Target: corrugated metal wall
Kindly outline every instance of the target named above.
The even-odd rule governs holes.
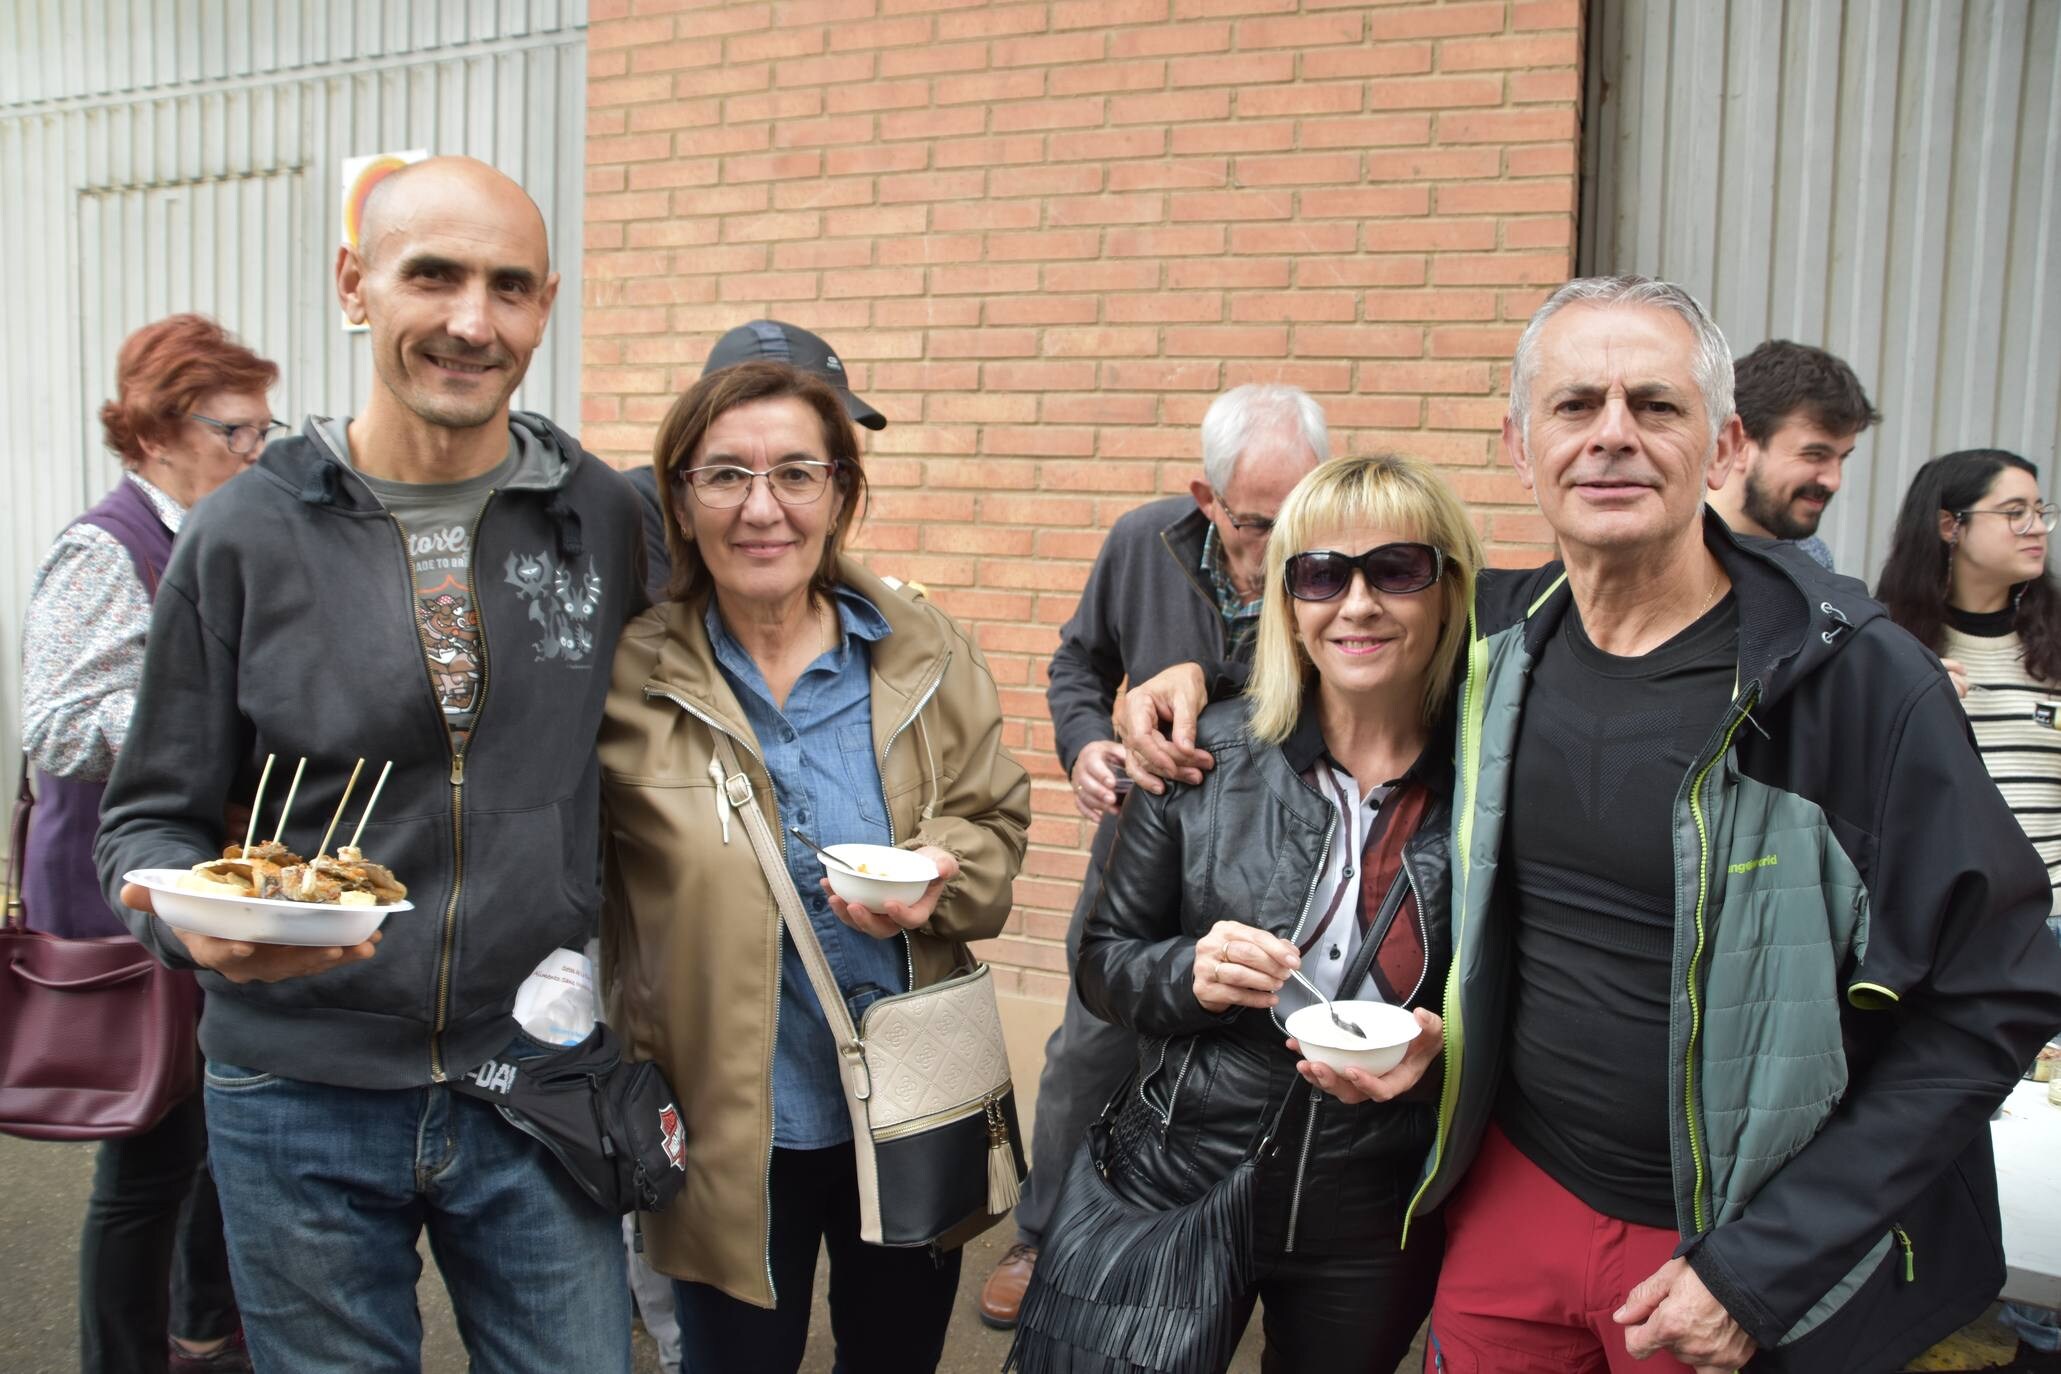
[[[2013,448],[2040,464],[2050,494],[2061,490],[2061,4],[2053,0],[1596,0],[1592,15],[1580,260],[1585,271],[1636,271],[1670,278],[1692,288],[1715,314],[1738,355],[1771,336],[1825,346],[1852,363],[1885,418],[1863,441],[1822,529],[1843,570],[1873,579],[1908,477],[1931,455],[1976,444]]]
[[[365,336],[342,333],[330,278],[338,232],[340,163],[357,154],[415,147],[482,157],[519,179],[544,209],[562,282],[552,326],[516,401],[575,426],[579,412],[580,263],[584,153],[585,0],[10,0],[0,4],[0,375],[7,439],[0,451],[8,495],[0,570],[0,643],[7,645],[0,689],[0,775],[10,786],[18,766],[20,621],[34,571],[50,539],[110,484],[119,468],[101,446],[95,411],[111,390],[115,349],[130,329],[180,309],[210,313],[283,368],[272,406],[281,417],[354,411],[371,384]]]

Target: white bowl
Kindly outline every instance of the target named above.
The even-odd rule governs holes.
[[[826,863],[822,866],[834,892],[847,903],[856,903],[879,915],[888,901],[910,904],[920,898],[930,882],[938,876],[938,869],[932,859],[909,850],[869,844],[838,844],[824,847],[829,854],[849,865],[865,867],[864,875],[846,872],[836,864]]]
[[[273,944],[323,947],[355,945],[369,937],[390,913],[414,909],[407,899],[388,906],[350,906],[216,895],[188,890],[179,885],[191,870],[172,868],[150,868],[124,873],[124,881],[151,889],[156,915],[177,929],[223,939]]]
[[[1291,1013],[1284,1022],[1288,1033],[1298,1041],[1304,1058],[1338,1069],[1355,1068],[1374,1074],[1384,1073],[1399,1063],[1421,1029],[1412,1013],[1405,1008],[1381,1002],[1349,1000],[1333,1004],[1344,1019],[1360,1027],[1366,1038],[1357,1039],[1334,1025],[1324,1004],[1307,1005]]]

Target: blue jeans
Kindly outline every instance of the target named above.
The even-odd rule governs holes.
[[[425,1225],[475,1374],[629,1374],[631,1313],[619,1220],[585,1197],[543,1147],[502,1119],[493,1107],[435,1085],[399,1090],[366,1090],[309,1083],[210,1061],[204,1077],[211,1166],[219,1186],[233,1281],[258,1374],[412,1374],[420,1368],[421,1326],[415,1292],[422,1265],[415,1244]],[[539,1052],[520,1040],[505,1053],[519,1059]]]
[[[80,1368],[88,1374],[164,1374],[167,1334],[200,1342],[228,1337],[236,1331],[238,1316],[233,1296],[215,1188],[206,1168],[206,1137],[201,1095],[196,1091],[145,1133],[101,1141],[79,1249]]]

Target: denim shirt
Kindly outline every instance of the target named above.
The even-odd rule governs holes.
[[[760,669],[723,623],[712,597],[704,619],[716,662],[739,701],[772,779],[781,823],[797,825],[824,846],[850,842],[886,844],[890,838],[878,761],[873,753],[869,644],[891,633],[887,621],[867,598],[846,587],[834,594],[843,635],[838,647],[821,655],[799,676],[782,708],[775,706]],[[836,1042],[793,940],[783,929],[778,1017],[773,1069],[774,1146],[793,1149],[825,1148],[852,1138],[840,1081]],[[906,936],[878,941],[839,922],[819,884],[825,872],[816,854],[790,836],[782,836],[788,870],[855,1022],[874,1000],[908,990]]]

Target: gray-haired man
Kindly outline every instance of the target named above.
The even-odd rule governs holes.
[[[1294,484],[1330,454],[1323,411],[1308,394],[1293,386],[1248,383],[1218,396],[1202,421],[1203,475],[1190,483],[1190,494],[1158,500],[1125,514],[1113,525],[1049,668],[1048,700],[1060,759],[1069,773],[1077,809],[1096,826],[1088,867],[1066,939],[1070,969],[1114,834],[1123,752],[1114,739],[1109,716],[1119,687],[1185,660],[1248,662],[1259,610],[1264,553],[1274,516]],[[1019,1237],[981,1290],[980,1317],[989,1327],[1011,1328],[1068,1163],[1083,1133],[1131,1067],[1136,1045],[1131,1033],[1096,1020],[1070,992],[1061,1025],[1048,1040],[1031,1149],[1035,1169],[1016,1212]]]

